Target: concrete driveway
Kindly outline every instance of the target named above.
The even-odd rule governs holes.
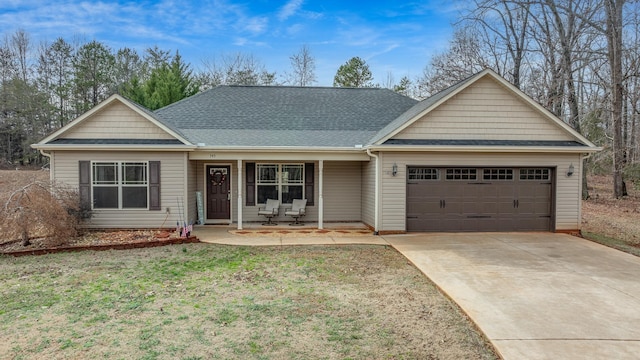
[[[387,241],[410,260],[459,305],[487,336],[504,359],[640,359],[640,258],[568,235],[545,233],[476,233],[472,234],[428,234],[383,236]]]

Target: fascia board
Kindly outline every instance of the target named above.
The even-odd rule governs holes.
[[[603,150],[599,147],[543,147],[529,146],[525,147],[511,146],[423,146],[413,146],[409,145],[397,146],[389,146],[382,145],[380,146],[372,146],[368,148],[372,151],[381,152],[468,152],[501,153],[594,153]]]
[[[196,146],[190,145],[127,145],[91,144],[93,145],[72,145],[64,144],[66,145],[44,144],[34,144],[30,146],[35,149],[49,151],[65,150],[66,151],[192,151],[196,149]]]

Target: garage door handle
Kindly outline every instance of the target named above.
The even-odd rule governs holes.
[[[440,200],[440,208],[445,208],[446,206],[446,201],[444,200]]]
[[[519,200],[513,200],[513,207],[515,208],[519,208]]]
[[[491,218],[491,216],[487,215],[471,215],[467,216],[467,218]]]
[[[418,216],[407,216],[407,219],[418,219]]]

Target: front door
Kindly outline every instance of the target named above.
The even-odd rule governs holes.
[[[207,211],[206,218],[214,220],[230,220],[230,202],[231,198],[230,187],[230,166],[224,166],[206,165],[207,181]]]

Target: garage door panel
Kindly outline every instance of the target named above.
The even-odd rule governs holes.
[[[478,174],[477,178],[443,177],[422,181],[407,183],[407,231],[550,231],[553,223],[553,188],[551,180],[552,169],[527,169],[524,177],[519,177],[518,168],[506,169],[480,169],[472,170]],[[439,174],[464,174],[465,169],[461,171],[441,168]],[[548,178],[540,180],[540,173],[546,174]]]
[[[422,216],[426,216],[432,214],[437,217],[442,211],[441,207],[438,201],[432,200],[427,201],[417,202],[412,202],[408,204],[407,209],[407,216],[409,217]]]

